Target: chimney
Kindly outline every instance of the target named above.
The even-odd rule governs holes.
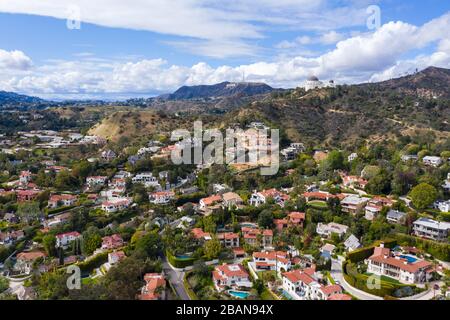
[[[379,247],[384,248],[384,242],[381,242],[379,246]]]

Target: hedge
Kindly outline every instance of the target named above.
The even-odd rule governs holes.
[[[84,261],[78,264],[79,267],[82,272],[89,272],[96,268],[100,267],[100,266],[108,261],[108,253],[110,252],[105,252],[98,254],[86,261]]]
[[[415,293],[422,291],[422,290],[413,285],[400,284],[396,284],[380,280],[380,289],[375,288],[371,289],[367,286],[368,275],[362,274],[355,272],[350,272],[350,268],[354,266],[348,260],[343,263],[343,273],[345,281],[351,286],[368,293],[385,298],[395,297],[396,293],[400,293],[402,290],[406,290],[409,288]]]
[[[47,214],[50,215],[54,215],[61,212],[70,210],[76,207],[77,206],[65,206],[63,207],[56,208],[54,209],[48,210]]]
[[[187,258],[181,259],[180,259],[176,257],[170,252],[167,249],[166,253],[167,259],[168,257],[169,262],[173,267],[178,268],[186,268],[184,267],[192,266],[195,260],[194,258],[190,258],[186,259]]]
[[[347,259],[354,263],[356,263],[364,260],[368,258],[373,254],[374,250],[374,248],[378,246],[382,243],[384,243],[385,248],[391,248],[391,249],[397,245],[397,241],[393,239],[387,239],[380,241],[376,241],[372,246],[359,249],[358,249],[347,254]]]
[[[190,285],[188,281],[188,277],[189,277],[191,273],[189,272],[184,275],[183,282],[184,287],[191,300],[199,300],[198,296],[195,293]]]
[[[450,244],[437,242],[403,234],[398,233],[394,235],[396,239],[399,243],[405,243],[409,246],[414,246],[426,252],[436,258],[443,261],[450,262]]]

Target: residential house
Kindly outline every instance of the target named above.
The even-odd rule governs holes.
[[[68,247],[71,242],[82,238],[82,235],[79,233],[75,231],[71,232],[69,232],[61,234],[57,234],[56,237],[56,247],[59,248],[61,247],[65,249]]]
[[[404,162],[414,162],[418,160],[418,156],[416,155],[402,155],[401,160]]]
[[[218,233],[217,236],[218,239],[224,247],[229,248],[238,248],[240,244],[239,241],[239,235],[236,233],[228,232],[224,232],[226,233]]]
[[[358,158],[358,154],[357,153],[353,153],[349,155],[348,158],[348,162],[351,162],[357,159]]]
[[[373,255],[366,260],[368,265],[367,272],[382,276],[386,276],[407,284],[415,284],[427,282],[432,278],[433,267],[431,263],[427,261],[414,258],[412,259],[405,256],[393,254],[390,249],[386,248],[381,244],[380,246],[375,248]]]
[[[322,223],[318,223],[316,228],[316,232],[320,235],[324,237],[330,237],[334,233],[338,235],[342,238],[347,232],[348,228],[348,226],[332,222],[327,224]]]
[[[18,202],[22,202],[31,201],[35,200],[40,193],[42,191],[38,190],[16,190],[17,200]]]
[[[68,194],[64,194],[60,195],[52,195],[48,201],[48,207],[52,209],[57,208],[61,206],[71,206],[75,204],[77,200],[77,196]]]
[[[306,216],[304,212],[290,212],[288,215],[288,221],[291,225],[303,227],[304,221],[305,223]]]
[[[338,294],[342,294],[342,288],[337,285],[331,285],[325,286],[320,283],[315,271],[315,267],[311,267],[303,270],[299,269],[283,273],[282,278],[283,282],[282,287],[294,300],[328,300],[332,296]]]
[[[132,182],[133,184],[140,183],[144,185],[146,187],[153,187],[160,191],[161,187],[159,183],[157,178],[150,172],[143,172],[145,173],[140,173],[136,175],[136,176],[132,178]]]
[[[345,247],[348,252],[351,252],[361,247],[361,244],[358,239],[355,235],[352,234],[345,240],[344,245]]]
[[[341,203],[342,211],[345,212],[355,215],[360,212],[362,212],[367,203],[370,199],[369,198],[361,197],[355,195],[351,195],[342,200]]]
[[[31,252],[22,252],[17,254],[16,258],[16,262],[14,266],[14,269],[22,273],[30,274],[32,271],[34,262],[39,259],[45,259],[47,255],[43,252],[39,251],[35,251]]]
[[[309,192],[305,192],[303,195],[305,198],[307,202],[317,200],[323,201],[327,201],[332,198],[336,198],[340,200],[343,200],[346,196],[341,194],[335,195],[332,194],[327,192],[317,191],[313,191]]]
[[[277,251],[264,251],[260,252],[253,252],[253,262],[252,260],[251,265],[256,272],[261,271],[268,271],[285,272],[290,270],[292,266],[290,258],[287,252]]]
[[[427,218],[420,218],[413,223],[413,232],[416,236],[433,240],[438,241],[446,241],[448,238],[448,232],[450,228],[450,223],[437,221]]]
[[[434,205],[436,209],[437,209],[444,213],[450,212],[450,200],[446,200],[448,201],[436,201]]]
[[[111,266],[115,265],[127,257],[123,251],[116,251],[114,252],[108,253],[108,262],[109,266]]]
[[[425,165],[436,167],[439,167],[443,162],[441,158],[436,156],[425,156],[422,160]]]
[[[253,285],[247,272],[241,264],[223,264],[219,266],[216,266],[213,272],[213,280],[215,288],[219,291],[222,291],[227,288],[251,288]]]
[[[204,232],[203,229],[199,228],[193,228],[191,231],[192,236],[197,240],[200,241],[208,241],[212,239],[210,233]]]
[[[361,189],[365,189],[366,186],[368,182],[367,180],[361,177],[357,176],[348,176],[344,175],[342,178],[343,182],[343,186],[347,187],[351,187],[352,186]]]
[[[111,150],[106,150],[101,153],[101,158],[105,161],[109,162],[115,159],[117,156],[115,152]]]
[[[25,186],[26,186],[31,182],[32,176],[31,172],[29,171],[23,171],[20,173],[19,180],[20,185]]]
[[[105,185],[108,178],[107,176],[90,176],[86,178],[86,182],[89,188],[94,188]]]
[[[400,224],[402,225],[406,223],[406,219],[407,215],[405,212],[403,212],[396,210],[391,210],[393,209],[389,210],[386,216],[386,220],[390,223],[395,224]]]
[[[103,202],[101,207],[103,211],[104,211],[108,213],[113,213],[127,209],[130,206],[132,202],[129,198],[118,198],[112,200]]]
[[[272,247],[273,237],[273,231],[269,229],[261,230],[256,228],[248,227],[242,227],[241,229],[243,236],[245,242],[250,245],[254,247],[259,247],[259,246],[267,249]]]
[[[200,199],[199,203],[200,207],[200,209],[206,209],[209,207],[214,206],[214,205],[222,202],[222,196],[220,195],[213,195],[208,197]]]
[[[387,198],[381,197],[375,197],[371,199],[370,199],[367,204],[365,208],[365,218],[370,221],[372,221],[375,219],[385,206],[391,207],[393,203],[393,201]]]
[[[110,236],[106,236],[102,238],[102,244],[101,248],[105,250],[108,250],[120,248],[124,246],[124,242],[122,238],[119,234],[114,234]]]
[[[141,290],[141,294],[139,296],[139,300],[164,300],[165,296],[166,280],[162,274],[153,273],[149,273],[144,275],[144,280],[146,283]]]
[[[175,198],[175,192],[171,191],[157,191],[159,192],[154,192],[149,194],[149,199],[150,203],[161,205],[164,205],[170,203],[170,201],[174,200]]]
[[[269,198],[274,199],[276,203],[282,207],[284,207],[284,202],[290,199],[289,195],[287,195],[275,189],[272,189],[268,190],[264,190],[260,192],[256,192],[256,190],[251,196],[250,201],[250,205],[256,206],[257,207],[261,205],[266,203]]]
[[[241,197],[236,193],[232,192],[227,192],[222,195],[223,205],[225,207],[229,209],[232,209],[237,208],[242,205],[243,205],[243,201]]]

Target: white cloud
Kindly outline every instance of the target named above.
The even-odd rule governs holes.
[[[31,67],[32,65],[32,60],[21,51],[16,50],[12,51],[7,51],[0,49],[0,72],[2,72],[2,69],[12,69],[25,70]]]
[[[343,3],[339,0],[257,0],[230,0],[222,2],[215,0],[94,0],[41,0],[37,1],[23,0],[0,0],[0,12],[28,14],[52,17],[60,19],[71,19],[78,18],[83,22],[109,27],[151,31],[162,34],[183,37],[183,39],[170,42],[180,48],[194,53],[217,58],[241,55],[248,56],[259,52],[259,47],[254,44],[256,40],[267,37],[267,31],[278,30],[319,30],[323,33],[340,28],[363,25],[366,19],[365,4],[351,1]],[[79,18],[76,12],[73,8],[79,8]],[[184,45],[192,43],[199,45]]]
[[[127,93],[152,94],[172,91],[182,85],[214,84],[223,81],[241,81],[243,73],[248,81],[256,81],[265,82],[276,87],[294,87],[302,84],[307,76],[314,74],[323,79],[333,79],[342,82],[352,83],[366,81],[378,81],[401,75],[416,68],[422,69],[431,65],[450,68],[450,39],[449,34],[450,14],[446,14],[421,26],[416,26],[402,22],[389,22],[375,32],[356,34],[347,39],[339,41],[331,51],[313,56],[298,55],[293,57],[283,56],[273,61],[263,61],[237,66],[224,66],[213,67],[203,62],[190,66],[172,65],[163,59],[146,59],[138,57],[128,57],[128,61],[121,59],[104,59],[93,56],[78,56],[75,61],[54,60],[27,70],[25,74],[5,75],[0,74],[0,88],[39,95],[46,94],[59,95],[65,93],[120,95]],[[295,42],[319,41],[304,38]],[[328,38],[336,39],[340,35],[330,34]],[[24,52],[15,56],[26,57]],[[435,51],[429,51],[430,47],[435,47]]]

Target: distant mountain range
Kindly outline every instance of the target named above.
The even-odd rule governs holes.
[[[26,105],[43,103],[46,102],[42,99],[35,97],[14,93],[12,92],[0,91],[0,106],[4,106],[22,104]]]
[[[269,93],[276,90],[264,83],[239,82],[223,82],[218,84],[212,85],[184,86],[180,88],[172,94],[163,95],[158,97],[159,99],[168,100],[187,100],[210,99],[215,99],[236,96],[251,96]]]

